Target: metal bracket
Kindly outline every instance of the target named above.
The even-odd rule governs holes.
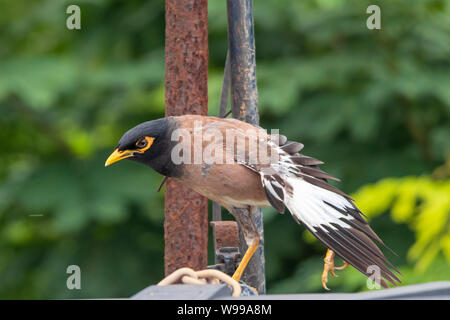
[[[235,221],[212,221],[211,224],[213,231],[215,258],[215,264],[207,267],[210,268],[217,269],[229,275],[232,275],[236,269],[241,259],[241,254],[239,250],[239,239],[238,226]]]
[[[207,267],[209,268],[216,269],[221,271],[231,276],[233,275],[240,261],[241,255],[238,247],[222,247],[216,251],[216,256],[217,264]]]

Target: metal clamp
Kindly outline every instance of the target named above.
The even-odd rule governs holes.
[[[241,254],[239,248],[239,236],[237,223],[234,221],[211,221],[211,225],[213,229],[214,246],[215,256],[215,264],[207,267],[209,268],[219,270],[229,275],[233,275],[241,259]]]

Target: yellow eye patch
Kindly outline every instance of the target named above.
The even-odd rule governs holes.
[[[142,153],[143,153],[149,149],[153,143],[155,139],[156,138],[146,136],[144,139],[137,143],[137,147],[140,142],[146,141],[146,143],[143,147],[136,150],[137,152]]]
[[[146,136],[145,138],[141,140],[136,144],[141,144],[142,142],[142,147],[138,149],[131,150],[131,149],[120,151],[116,148],[113,153],[109,156],[105,163],[105,166],[108,166],[120,160],[125,159],[131,157],[136,153],[140,153],[141,154],[148,150],[154,142],[155,138]]]

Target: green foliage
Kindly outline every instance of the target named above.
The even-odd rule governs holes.
[[[105,169],[102,165],[124,131],[142,121],[161,117],[164,113],[164,1],[119,0],[85,1],[0,1],[0,226],[0,298],[67,298],[126,297],[163,277],[163,196],[156,191],[162,177],[135,163],[125,163]],[[259,102],[262,125],[266,128],[279,128],[282,133],[305,144],[305,153],[325,161],[324,169],[342,179],[341,188],[354,196],[371,220],[372,227],[398,255],[389,257],[402,271],[404,284],[449,279],[449,174],[432,172],[450,156],[450,11],[449,0],[409,1],[375,1],[382,10],[382,30],[368,30],[366,8],[374,1],[360,0],[254,1]],[[324,248],[287,215],[278,215],[270,208],[264,210],[268,292],[321,292],[320,277]],[[209,92],[210,114],[217,115],[227,41],[225,1],[209,1],[210,56]],[[347,269],[328,283],[336,292],[366,290],[365,278],[354,269]],[[69,31],[65,26],[66,8],[70,4],[79,4],[82,11],[81,31]],[[68,290],[66,268],[72,264],[80,265],[82,274],[82,290]]]
[[[358,206],[369,217],[373,217],[390,210],[393,221],[400,224],[406,222],[416,235],[416,240],[408,253],[409,258],[417,263],[416,268],[423,273],[439,253],[443,253],[447,258],[449,266],[450,263],[450,180],[442,181],[434,181],[427,177],[406,177],[402,178],[386,178],[375,184],[365,186],[353,195]]]

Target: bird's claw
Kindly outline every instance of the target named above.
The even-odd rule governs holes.
[[[328,277],[328,273],[335,277],[339,276],[333,271],[338,270],[342,270],[346,268],[349,264],[346,262],[341,266],[339,267],[335,267],[334,262],[334,257],[335,255],[333,251],[329,250],[328,250],[326,255],[324,259],[324,267],[322,275],[322,285],[325,290],[331,290],[327,287]]]
[[[331,275],[336,277],[337,276],[334,272],[334,261],[326,258],[324,260],[324,269],[322,275],[322,285],[325,290],[331,290],[327,287],[328,277],[328,273],[331,273]]]

